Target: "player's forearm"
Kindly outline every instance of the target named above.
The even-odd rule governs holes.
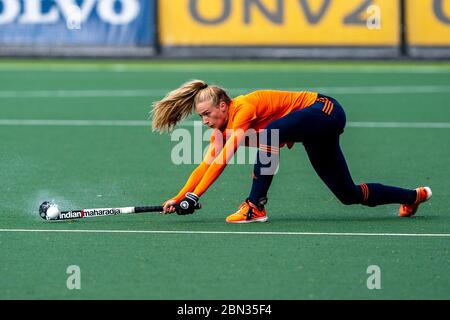
[[[220,175],[226,167],[226,163],[221,164],[217,164],[213,163],[212,166],[211,164],[201,180],[196,187],[192,192],[198,196],[199,197],[201,197]]]
[[[184,186],[176,196],[172,198],[174,200],[178,202],[184,197],[187,192],[193,192],[197,185],[199,184],[207,170],[209,166],[209,165],[204,162],[202,162],[192,173]]]
[[[224,147],[208,168],[201,180],[194,190],[193,193],[200,197],[201,195],[205,193],[207,189],[211,186],[224,170],[228,162],[234,155],[242,139],[243,135],[243,129],[242,132],[236,133],[230,137]]]

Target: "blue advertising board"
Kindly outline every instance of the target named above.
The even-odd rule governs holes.
[[[0,46],[11,45],[40,45],[85,46],[153,46],[155,42],[155,0],[0,0]]]

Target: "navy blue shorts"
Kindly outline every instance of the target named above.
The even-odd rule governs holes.
[[[292,142],[300,142],[322,140],[330,140],[337,137],[344,132],[346,121],[346,116],[344,110],[338,101],[334,98],[319,94],[317,100],[311,105],[300,110],[292,112],[285,116],[270,123],[265,129],[270,130],[275,129],[279,131],[279,143]]]

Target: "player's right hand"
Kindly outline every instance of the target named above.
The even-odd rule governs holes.
[[[163,213],[165,214],[169,214],[175,212],[176,210],[175,205],[178,203],[175,200],[171,199],[169,199],[163,203]]]

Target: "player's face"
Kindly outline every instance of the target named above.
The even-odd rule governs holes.
[[[204,101],[196,104],[196,111],[202,119],[202,123],[206,125],[211,128],[216,129],[222,130],[226,127],[228,120],[228,105],[224,101],[220,101],[218,105],[213,105],[211,101]]]

